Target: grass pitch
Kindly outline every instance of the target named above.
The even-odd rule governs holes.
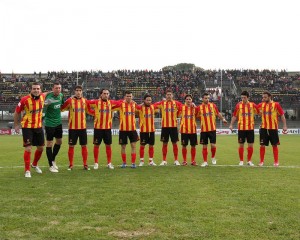
[[[83,171],[79,145],[75,149],[75,167],[73,171],[67,171],[68,162],[66,136],[57,160],[61,172],[55,174],[48,172],[45,152],[39,164],[44,172],[40,175],[32,171],[32,179],[24,179],[22,138],[18,136],[0,136],[1,147],[0,158],[0,195],[1,206],[0,239],[299,239],[300,205],[300,175],[299,148],[300,136],[294,135],[280,136],[281,142],[279,149],[280,168],[274,168],[271,146],[266,149],[266,167],[234,167],[238,164],[237,143],[237,136],[217,136],[217,166],[210,166],[206,168],[194,167],[171,166],[173,155],[171,145],[169,145],[168,161],[169,167],[146,167],[109,170],[105,167],[105,151],[102,145],[100,149],[100,170]],[[121,165],[120,148],[117,144],[117,137],[113,137],[113,164]],[[161,163],[161,144],[157,138],[155,150],[155,163]],[[91,136],[89,142],[89,163],[92,168],[93,161],[93,147]],[[259,146],[256,142],[254,151],[253,162],[258,165]],[[197,146],[197,163],[202,162],[201,147]],[[181,147],[179,152],[181,162]]]

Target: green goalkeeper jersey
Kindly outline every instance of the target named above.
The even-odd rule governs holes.
[[[53,93],[49,93],[46,98],[45,101],[45,107],[44,111],[45,115],[44,120],[45,126],[50,127],[55,127],[61,124],[62,124],[61,117],[61,109],[60,111],[61,106],[64,102],[63,94],[61,93],[57,96],[56,97]]]

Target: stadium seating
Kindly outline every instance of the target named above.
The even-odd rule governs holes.
[[[70,72],[55,72],[27,74],[6,74],[0,73],[0,110],[4,111],[13,111],[20,98],[29,93],[31,83],[37,81],[42,83],[43,87],[43,91],[51,90],[53,83],[59,81],[62,85],[64,95],[67,97],[71,95],[74,88],[77,84],[83,85],[86,98],[98,98],[100,88],[107,88],[110,90],[112,99],[119,99],[123,97],[125,90],[132,90],[136,102],[140,103],[145,93],[151,94],[154,101],[159,101],[164,97],[166,89],[173,89],[175,99],[183,102],[185,94],[193,94],[195,104],[201,103],[201,95],[204,91],[208,91],[211,95],[211,100],[217,104],[219,108],[226,112],[230,113],[235,105],[239,100],[239,93],[244,90],[250,91],[252,101],[257,103],[261,101],[261,93],[267,89],[273,93],[275,100],[280,102],[284,108],[296,108],[300,106],[300,90],[299,85],[300,77],[299,73],[289,73],[285,71],[265,70],[248,70],[250,69],[238,70],[223,70],[221,75],[221,70],[172,71],[174,70],[157,71],[145,70],[118,70],[111,72],[94,71]]]

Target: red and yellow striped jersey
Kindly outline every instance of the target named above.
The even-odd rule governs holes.
[[[72,97],[68,99],[67,99],[61,108],[61,111],[69,111],[68,120],[69,129],[78,129],[76,130],[82,129],[86,129],[86,113],[90,113],[90,109],[88,109],[88,104],[86,99],[84,98],[78,98]]]
[[[238,119],[238,130],[253,130],[254,128],[254,117],[258,112],[257,106],[255,103],[251,102],[246,103],[246,104],[241,101],[236,106],[233,115],[235,117]]]
[[[137,110],[139,114],[139,118],[140,132],[147,132],[147,133],[151,132],[155,132],[154,120],[155,112],[155,108],[152,104],[149,106],[143,105],[137,106]]]
[[[202,104],[198,106],[199,110],[198,116],[200,117],[201,127],[201,132],[205,132],[214,131],[216,130],[216,118],[219,113],[219,111],[217,107],[214,103],[210,103],[206,104],[202,103]]]
[[[23,110],[25,113],[22,118],[21,123],[22,128],[41,128],[42,126],[42,116],[45,98],[45,94],[41,94],[39,98],[38,99],[34,99],[31,94],[29,94],[21,99],[21,100],[18,104],[15,110],[17,113],[21,113]]]
[[[180,133],[191,134],[197,133],[197,130],[196,117],[198,113],[198,108],[191,106],[189,107],[185,105],[184,105],[181,107],[179,112],[181,116],[180,129]]]
[[[90,107],[94,109],[93,111],[94,113],[94,128],[97,129],[111,129],[112,125],[112,108],[116,106],[118,102],[118,101],[113,100],[109,100],[105,101],[101,99],[96,99],[94,100],[87,100],[88,103]]]
[[[272,102],[266,103],[264,102],[259,104],[258,107],[258,108],[262,115],[262,123],[261,128],[270,129],[278,129],[278,116],[280,116],[284,115],[284,112],[282,108],[278,102],[270,101]]]
[[[116,106],[115,110],[120,112],[120,121],[119,130],[122,131],[132,131],[136,130],[136,117],[135,119],[136,103],[134,102],[128,103],[124,101],[123,101]]]
[[[162,117],[162,127],[177,127],[177,122],[178,110],[182,105],[183,104],[179,102],[174,100],[170,101],[163,100],[154,104],[153,105],[158,108],[161,109]]]

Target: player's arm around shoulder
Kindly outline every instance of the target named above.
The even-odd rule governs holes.
[[[69,98],[65,101],[61,107],[61,111],[63,112],[64,111],[68,111],[70,107],[72,99],[72,97]]]
[[[92,100],[87,100],[86,98],[86,102],[85,109],[86,113],[92,116],[95,116],[95,112],[91,103]]]
[[[154,108],[156,109],[160,109],[162,106],[163,101],[161,101],[153,103]]]
[[[259,105],[261,104],[257,104],[253,103],[253,110],[255,114],[261,116],[262,115],[260,109]]]

